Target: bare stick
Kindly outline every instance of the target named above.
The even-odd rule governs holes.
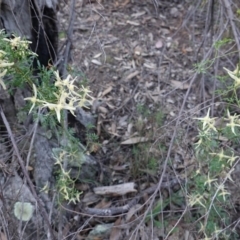
[[[65,78],[67,74],[66,67],[67,64],[69,59],[70,51],[72,43],[73,28],[75,17],[75,0],[73,0],[71,1],[71,5],[70,14],[69,12],[70,17],[69,24],[67,32],[67,42],[65,50],[64,55],[62,66],[60,66],[60,68],[62,71],[63,78],[64,76]]]
[[[155,185],[150,187],[144,190],[137,195],[129,202],[123,206],[119,207],[114,207],[102,209],[94,208],[87,208],[89,207],[84,208],[80,214],[85,215],[103,217],[108,217],[119,216],[119,214],[123,214],[129,211],[131,207],[132,207],[137,204],[142,197],[146,194],[151,194],[155,192],[158,188],[158,184]],[[162,182],[160,189],[167,189],[171,188],[177,184],[179,184],[179,180],[177,179],[173,179],[171,180],[166,182]],[[74,213],[78,213],[80,212],[76,212]],[[141,205],[140,209],[142,207]]]
[[[239,57],[240,59],[240,49],[239,34],[237,31],[236,26],[234,22],[234,17],[230,3],[228,0],[222,0],[223,4],[225,7],[227,11],[228,16],[231,26],[235,40],[237,45]]]

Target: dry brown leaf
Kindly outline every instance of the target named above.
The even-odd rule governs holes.
[[[154,103],[158,103],[159,101],[159,96],[157,96],[149,95],[154,102]]]
[[[127,121],[129,116],[127,115],[120,117],[119,121],[118,122],[118,128],[124,127],[127,126],[128,122]]]
[[[185,232],[184,228],[181,226],[181,222],[179,222],[175,220],[170,220],[170,222],[168,224],[166,228],[166,232],[170,232],[171,230],[170,237],[169,235],[167,239],[170,240],[177,240],[181,239],[181,237]]]
[[[127,133],[128,135],[132,133],[133,125],[133,123],[129,123],[127,127]]]
[[[124,145],[129,145],[138,143],[145,142],[149,141],[149,139],[145,137],[135,137],[131,138],[127,140],[122,142],[121,144]]]
[[[129,164],[125,164],[123,165],[115,165],[111,167],[112,170],[117,171],[123,171],[128,169],[129,168]]]
[[[139,12],[131,14],[131,17],[136,18],[145,14],[147,13],[144,11],[141,12]]]
[[[122,8],[123,7],[125,6],[131,1],[129,0],[125,0],[124,2],[120,4]],[[122,2],[121,0],[120,2]]]
[[[101,132],[101,127],[102,121],[100,117],[98,117],[97,126],[97,135],[100,136]]]
[[[76,189],[81,191],[85,191],[89,190],[90,186],[88,184],[80,183],[76,183],[75,186]]]
[[[174,232],[171,236],[168,237],[168,240],[179,240],[179,236],[178,232]]]
[[[189,51],[190,53],[194,50],[190,47],[187,47],[183,46],[182,49],[181,49],[183,54],[187,54]]]
[[[140,46],[136,46],[134,50],[134,54],[139,55],[137,56],[141,55],[142,51],[143,51],[141,47]]]
[[[97,112],[98,108],[102,103],[102,100],[98,98],[94,99],[94,101],[92,103],[91,109],[92,113],[96,114],[95,113]]]
[[[87,205],[87,206],[90,205],[99,201],[99,197],[95,194],[91,192],[87,192],[89,193],[86,193],[81,201]]]
[[[99,112],[105,114],[109,113],[108,112],[108,109],[104,107],[100,106],[99,105],[98,110]]]
[[[94,22],[99,20],[100,18],[99,14],[91,14],[91,16],[83,21],[83,23],[89,23]]]
[[[115,222],[110,234],[110,238],[108,239],[113,240],[119,240],[122,234],[121,233],[121,228],[119,227],[122,223],[122,222],[121,218],[118,218]]]
[[[155,44],[155,48],[158,49],[162,48],[163,44],[162,40],[159,39]]]
[[[132,97],[129,97],[125,98],[125,99],[122,104],[125,105],[131,98]]]
[[[124,59],[121,57],[114,57],[114,59],[118,61],[122,61]]]
[[[109,208],[112,204],[112,202],[111,201],[107,201],[104,197],[99,203],[94,206],[94,208],[100,209],[104,209]]]
[[[174,104],[175,103],[173,98],[168,98],[165,100],[169,103]]]
[[[28,166],[27,169],[29,171],[33,171],[33,167],[32,166]],[[0,240],[1,240],[1,239],[0,238]]]
[[[111,124],[111,131],[112,133],[116,133],[116,124],[117,123],[113,122]]]
[[[126,221],[128,222],[136,212],[140,210],[142,205],[140,204],[136,204],[136,205],[130,208],[126,216]]]
[[[187,230],[186,230],[184,235],[184,239],[190,240],[194,240],[194,238],[191,233]]]
[[[113,105],[108,102],[106,102],[107,106],[112,110],[116,109],[116,106]]]
[[[127,23],[134,26],[139,26],[140,24],[140,23],[132,21],[129,21],[128,19]]]
[[[124,7],[131,1],[129,0],[125,0],[123,3],[122,0],[119,1],[114,1],[115,8],[116,7]]]
[[[135,71],[131,73],[123,80],[126,81],[131,80],[131,79],[139,74],[139,71]]]
[[[95,153],[99,151],[100,147],[101,146],[97,143],[90,143],[89,149],[88,147],[90,153]]]
[[[95,55],[94,54],[93,58],[97,58],[101,56],[102,54],[103,53],[99,53]]]
[[[94,59],[90,61],[96,65],[102,66],[101,65],[103,64],[101,62],[95,59]]]
[[[156,69],[156,64],[154,63],[144,63],[144,65],[143,63],[144,67],[151,69]]]
[[[108,223],[106,224],[101,224],[95,225],[89,233],[86,239],[91,240],[100,240],[109,239],[109,237],[111,232],[112,226],[113,228],[113,223]]]
[[[4,233],[1,232],[0,235],[0,240],[7,240],[7,238]]]
[[[171,80],[171,85],[175,88],[179,89],[184,90],[189,88],[189,84],[174,80]]]
[[[225,142],[227,142],[229,139],[223,136],[219,136],[219,137],[215,139]]]
[[[102,94],[102,97],[106,95],[110,92],[111,92],[113,88],[112,87],[111,85],[110,87],[109,87],[105,90],[104,91]]]

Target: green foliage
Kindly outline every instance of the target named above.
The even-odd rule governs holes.
[[[64,31],[60,31],[58,35],[59,35],[59,39],[63,39],[66,38],[66,32]]]
[[[146,106],[142,104],[138,104],[137,107],[137,113],[143,116],[144,117],[148,117],[150,115],[150,111]]]
[[[240,9],[237,9],[237,15],[240,16]]]
[[[206,73],[208,69],[212,66],[213,62],[213,60],[207,60],[203,61],[199,63],[193,65],[195,69],[196,72],[199,73]]]
[[[89,133],[88,131],[87,136],[87,140],[88,144],[94,143],[98,141],[98,136],[94,133]]]
[[[226,44],[234,42],[232,41],[234,40],[229,38],[226,38],[219,40],[214,43],[215,50],[216,48],[217,50],[221,48],[221,47],[226,45]]]
[[[161,159],[157,153],[162,152],[160,153],[166,152],[165,145],[161,143],[157,146],[153,146],[157,148],[154,153],[149,151],[152,147],[151,143],[139,143],[135,144],[132,148],[132,153],[130,169],[131,169],[131,175],[134,179],[140,177],[144,175],[148,175],[155,176],[159,169]],[[164,118],[165,116],[160,106],[153,106],[158,111],[152,112],[146,105],[140,104],[136,105],[138,115],[137,116],[136,121],[133,125],[138,133],[139,137],[143,137],[151,139],[156,133],[155,129],[160,128],[164,123]],[[146,127],[148,129],[146,132]]]
[[[87,129],[86,138],[87,146],[86,146],[88,151],[91,152],[96,152],[100,147],[98,135],[95,132],[95,126],[90,123],[89,123],[86,128]]]
[[[140,177],[144,175],[150,175],[155,176],[158,172],[161,161],[159,157],[149,151],[150,147],[151,149],[151,144],[149,143],[141,143],[134,145],[132,149],[132,157],[130,158],[131,162],[131,176],[135,179]],[[165,152],[166,150],[160,146],[161,150],[161,152]]]
[[[72,167],[72,165],[79,166],[80,168],[82,161],[81,163],[82,156],[79,156],[79,150],[74,149],[74,147],[70,146],[66,147],[68,148],[69,152],[63,148],[57,148],[53,149],[53,154],[56,161],[56,163],[55,164],[59,166],[59,170],[57,172],[57,188],[59,193],[59,197],[60,201],[62,200],[66,200],[66,201],[75,203],[80,200],[79,199],[81,192],[77,191],[75,188],[75,180],[73,180],[70,176],[70,170],[67,171],[67,165],[71,164]]]
[[[154,157],[152,157],[154,156],[150,157],[148,163],[147,164],[147,168],[153,171],[156,171],[157,170],[159,165],[159,161]]]
[[[29,42],[13,35],[12,38],[7,38],[2,30],[0,36],[0,84],[2,88],[12,94],[16,88],[33,89],[33,96],[25,98],[27,102],[26,106],[18,112],[18,120],[23,123],[30,112],[34,120],[38,119],[41,124],[46,130],[45,135],[50,140],[53,136],[57,138],[60,144],[59,148],[53,149],[53,157],[55,158],[57,167],[57,187],[60,199],[76,203],[79,199],[80,193],[75,188],[75,180],[71,179],[69,169],[72,169],[68,166],[74,166],[80,168],[84,160],[84,156],[78,141],[74,136],[74,131],[66,127],[63,120],[63,111],[70,111],[74,116],[74,111],[78,105],[81,107],[91,104],[91,96],[89,95],[90,91],[85,86],[77,87],[74,83],[77,78],[69,75],[64,79],[60,77],[58,72],[53,69],[47,69],[38,63],[38,69],[33,69],[33,62],[38,56],[29,50]],[[93,141],[98,140],[95,135],[89,133],[89,138]]]
[[[195,221],[199,221],[199,234],[202,234],[205,238],[210,237],[213,239],[225,239],[225,236],[231,237],[234,240],[237,235],[228,228],[231,221],[228,211],[231,208],[229,200],[232,194],[228,190],[228,182],[233,182],[231,175],[234,169],[234,166],[238,158],[235,154],[234,148],[238,147],[240,134],[239,130],[240,124],[240,115],[230,113],[228,109],[225,114],[225,115],[220,118],[214,118],[210,117],[210,109],[209,109],[206,116],[201,118],[195,118],[201,122],[199,129],[198,141],[195,145],[196,154],[196,158],[198,162],[198,169],[192,174],[187,186],[188,197],[187,198],[188,205],[191,207],[197,208],[200,215],[200,218],[197,214]],[[240,78],[238,68],[232,72],[227,69],[225,69],[230,76],[234,81],[232,88],[234,91],[240,87]],[[223,123],[219,126],[215,125],[217,121]],[[228,143],[228,145],[222,144],[222,139]]]
[[[87,141],[90,145],[90,143],[94,143],[98,141],[98,137],[95,133],[91,132],[91,131],[95,129],[95,126],[90,123],[89,123],[86,128],[87,128]]]
[[[151,223],[152,221],[154,226],[159,228],[162,229],[168,226],[168,221],[164,219],[163,220],[163,215],[164,211],[171,203],[173,204],[180,205],[184,204],[184,199],[181,195],[181,192],[175,192],[177,193],[173,193],[170,198],[162,199],[160,199],[156,202],[155,203],[153,207],[149,212],[146,217],[145,220],[146,223]],[[173,232],[178,229],[175,229],[171,232]],[[173,216],[172,216],[173,218],[175,217]]]
[[[147,222],[152,220],[153,219],[155,220],[155,224],[156,223],[160,221],[155,219],[159,219],[157,218],[169,204],[170,203],[170,199],[167,199],[163,201],[160,200],[155,203],[155,205],[148,215],[146,216],[145,221]],[[160,223],[157,225],[161,227],[162,226]]]
[[[160,110],[156,112],[158,113],[155,114],[155,122],[157,123],[158,127],[161,127],[163,125],[164,121],[164,113]]]
[[[1,77],[5,77],[9,81],[5,81],[1,80],[0,83],[4,89],[7,89],[10,93],[17,87],[21,88],[27,83],[31,82],[32,74],[32,62],[36,55],[29,50],[28,51],[28,46],[29,42],[25,40],[22,40],[18,37],[13,36],[11,39],[7,39],[3,31],[0,31],[0,47],[1,45],[0,54],[0,70],[5,70],[2,72]]]

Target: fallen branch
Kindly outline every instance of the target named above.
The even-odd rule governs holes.
[[[102,195],[108,195],[119,196],[124,195],[128,193],[136,192],[138,190],[134,189],[135,185],[133,182],[129,182],[131,183],[126,183],[115,185],[109,186],[97,187],[93,189],[95,194]]]
[[[91,208],[85,208],[83,211],[84,214],[93,216],[104,217],[110,217],[128,212],[130,209],[131,208],[138,203],[141,198],[146,194],[150,194],[154,193],[159,186],[157,184],[153,186],[146,189],[136,196],[127,204],[123,206],[119,207],[115,207],[103,209]],[[179,184],[179,179],[174,179],[167,182],[163,182],[160,187],[162,189],[170,189],[177,184]]]

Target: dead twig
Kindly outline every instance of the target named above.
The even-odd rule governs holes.
[[[151,194],[155,192],[159,188],[158,184],[155,185],[146,189],[132,199],[130,202],[123,206],[119,207],[115,207],[103,209],[91,208],[85,208],[82,212],[88,215],[102,217],[110,217],[114,216],[128,212],[130,208],[137,204],[142,197],[146,194]],[[176,179],[174,179],[167,182],[164,182],[162,183],[160,188],[163,189],[168,189],[173,187],[174,186],[180,182]]]
[[[222,0],[222,3],[225,7],[227,11],[226,10],[228,17],[233,33],[235,40],[235,41],[237,45],[239,57],[240,59],[240,48],[239,35],[239,31],[238,31],[234,22],[234,17],[230,2],[227,0]]]
[[[70,17],[69,24],[67,32],[67,37],[66,46],[63,59],[63,63],[60,65],[60,69],[63,76],[64,77],[66,77],[67,73],[66,67],[69,60],[71,45],[72,47],[72,39],[74,26],[75,16],[75,8],[76,2],[77,1],[73,0],[71,2],[71,7],[69,15]]]

